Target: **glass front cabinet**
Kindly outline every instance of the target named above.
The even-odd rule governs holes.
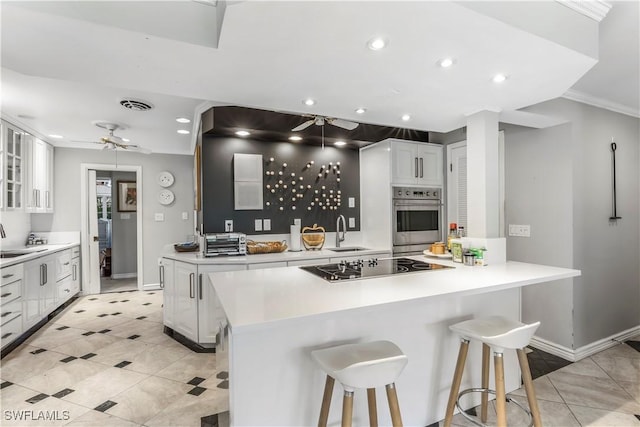
[[[15,210],[23,208],[23,186],[24,174],[23,170],[24,162],[24,132],[3,121],[1,128],[2,141],[0,143],[1,158],[2,164],[0,168],[0,182],[2,189],[0,198],[1,208],[8,210]]]

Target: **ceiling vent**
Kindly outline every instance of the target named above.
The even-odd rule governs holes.
[[[119,102],[122,106],[128,109],[138,111],[147,111],[153,108],[153,105],[145,101],[134,99],[124,99]]]

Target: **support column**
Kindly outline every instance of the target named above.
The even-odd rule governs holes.
[[[499,238],[499,223],[500,219],[499,210],[499,176],[498,123],[499,113],[491,111],[481,111],[467,117],[467,233],[468,237],[487,238]]]

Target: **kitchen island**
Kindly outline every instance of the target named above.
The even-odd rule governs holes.
[[[443,418],[458,347],[458,339],[449,332],[448,325],[473,317],[497,314],[520,319],[520,287],[573,277],[581,273],[576,270],[515,262],[479,267],[470,267],[439,260],[438,264],[449,264],[456,268],[331,283],[296,267],[215,273],[209,274],[210,281],[225,313],[230,328],[229,344],[230,422],[233,426],[303,426],[316,424],[323,391],[324,375],[311,360],[310,352],[315,349],[345,343],[385,339],[395,342],[408,356],[410,362],[396,384],[405,425],[428,425]],[[480,346],[472,343],[463,387],[480,384]],[[505,369],[508,391],[520,387],[516,355],[505,354]],[[368,423],[365,391],[359,389],[355,395],[353,424],[364,425]],[[335,391],[328,423],[337,424],[340,418],[341,391]],[[378,412],[381,425],[390,425],[389,414],[382,409]],[[384,408],[384,394],[379,392],[379,407]],[[421,256],[412,259],[425,261]]]

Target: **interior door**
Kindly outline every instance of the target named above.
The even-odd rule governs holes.
[[[98,214],[97,213],[96,170],[88,170],[87,190],[88,198],[88,212],[89,234],[88,238],[89,254],[90,259],[88,276],[89,282],[87,286],[88,293],[100,293],[100,277],[99,254]]]

